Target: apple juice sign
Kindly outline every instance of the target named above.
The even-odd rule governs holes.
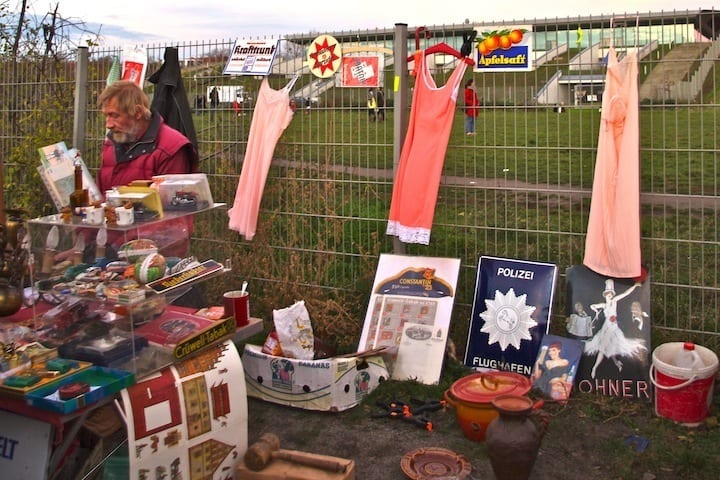
[[[464,362],[466,366],[482,371],[496,370],[513,372],[530,377],[543,336],[549,331],[554,291],[557,278],[557,266],[545,263],[482,256],[479,262],[474,301]]]

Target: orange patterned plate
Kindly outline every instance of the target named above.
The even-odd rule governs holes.
[[[467,459],[463,456],[449,450],[441,448],[429,447],[427,448],[420,448],[407,453],[401,458],[401,467],[404,473],[410,478],[414,480],[426,480],[446,478],[451,478],[459,480],[465,479],[470,473],[472,468]]]

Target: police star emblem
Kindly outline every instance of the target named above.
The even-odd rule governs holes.
[[[530,317],[537,307],[526,305],[527,294],[517,296],[511,287],[505,295],[496,290],[494,300],[485,299],[487,310],[479,315],[486,322],[481,329],[482,332],[489,334],[488,344],[498,343],[504,352],[510,344],[519,350],[522,340],[532,340],[529,330],[538,324]]]

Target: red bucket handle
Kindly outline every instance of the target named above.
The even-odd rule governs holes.
[[[654,386],[661,389],[666,390],[676,390],[688,386],[692,383],[697,379],[697,375],[693,375],[691,378],[684,382],[677,385],[671,386],[666,386],[658,384],[655,378],[654,371],[654,364],[651,364],[650,371],[650,379]]]

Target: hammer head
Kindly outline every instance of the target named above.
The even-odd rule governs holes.
[[[260,471],[269,465],[273,458],[273,452],[280,450],[280,438],[270,432],[262,435],[258,441],[249,446],[244,456],[244,463],[251,471]]]

